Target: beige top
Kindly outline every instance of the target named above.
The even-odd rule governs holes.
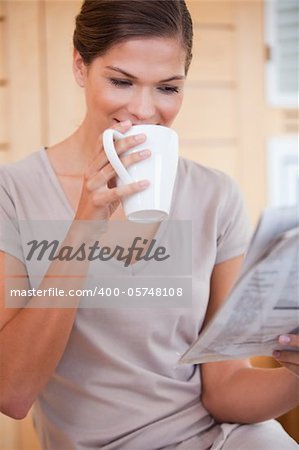
[[[170,220],[192,220],[192,270],[193,280],[191,308],[79,309],[67,347],[54,373],[36,401],[35,408],[35,424],[44,449],[59,450],[83,449],[128,450],[151,450],[163,448],[173,448],[180,442],[200,435],[198,450],[209,448],[220,430],[200,402],[201,384],[199,366],[177,365],[178,358],[196,338],[202,325],[208,303],[210,278],[214,265],[243,253],[248,240],[248,221],[238,187],[227,175],[184,159],[180,159],[173,197]],[[71,220],[74,213],[50,164],[45,150],[41,149],[20,162],[0,167],[0,220],[10,221],[12,231],[8,240],[0,229],[0,249],[24,261],[22,237],[18,226],[19,220]]]

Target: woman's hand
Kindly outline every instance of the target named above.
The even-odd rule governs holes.
[[[124,186],[116,187],[116,174],[108,160],[102,145],[102,136],[100,136],[100,146],[98,155],[89,167],[85,173],[82,191],[75,218],[75,220],[86,220],[107,221],[119,205],[122,198],[143,190],[147,188],[150,183],[146,180],[142,180]],[[120,155],[135,146],[145,141],[146,137],[142,134],[128,137],[116,142],[115,147],[118,154]],[[121,157],[122,162],[125,167],[135,164],[149,157],[151,153],[150,150],[145,150]],[[133,124],[129,121],[125,121],[112,127],[124,134]]]
[[[293,347],[294,349],[293,351],[287,350],[275,350],[273,353],[273,357],[282,365],[299,377],[299,335],[291,334],[279,336],[278,343],[281,345],[286,345],[289,347]]]

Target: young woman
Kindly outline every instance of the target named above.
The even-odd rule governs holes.
[[[34,402],[34,421],[43,449],[56,450],[111,449],[136,450],[178,449],[198,450],[215,449],[235,450],[294,449],[298,446],[273,419],[298,404],[298,363],[291,354],[281,355],[284,367],[266,370],[251,368],[249,361],[232,361],[210,364],[177,366],[178,356],[193,342],[202,326],[221,304],[237,276],[247,239],[247,222],[239,192],[234,183],[223,174],[186,160],[180,160],[173,196],[170,220],[192,220],[193,272],[193,289],[192,308],[170,309],[163,308],[113,309],[60,308],[60,298],[51,298],[53,308],[29,308],[37,303],[33,295],[26,308],[5,308],[5,264],[12,262],[19,274],[23,274],[23,287],[28,289],[32,282],[24,256],[24,242],[20,220],[71,220],[72,224],[63,244],[75,246],[90,239],[90,229],[81,227],[82,221],[93,223],[125,220],[121,203],[123,198],[147,188],[147,180],[116,188],[114,171],[108,162],[102,147],[102,132],[111,126],[123,133],[135,124],[155,124],[169,127],[179,112],[184,93],[184,84],[191,59],[192,39],[192,22],[184,1],[140,0],[85,0],[76,21],[73,63],[74,75],[78,85],[84,89],[86,98],[86,114],[83,122],[73,134],[58,144],[38,151],[18,163],[1,167],[0,190],[0,219],[10,224],[10,239],[0,230],[1,302],[3,306],[0,320],[1,368],[0,386],[1,412],[17,419],[24,417]],[[88,273],[89,262],[64,261],[54,260],[39,286],[43,290],[52,286],[51,276],[60,274],[63,289],[83,287],[83,275]],[[142,134],[119,141],[116,146],[120,155],[145,139]],[[151,157],[150,148],[122,159],[127,166]],[[159,225],[147,228],[145,239],[154,236]],[[291,344],[296,346],[295,338],[291,335]],[[73,278],[77,270],[80,276]]]

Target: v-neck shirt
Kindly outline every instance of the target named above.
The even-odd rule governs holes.
[[[57,449],[154,450],[163,448],[172,449],[180,442],[200,436],[198,450],[207,450],[224,429],[217,425],[201,403],[201,379],[198,365],[178,365],[178,359],[197,337],[202,325],[208,304],[211,274],[216,264],[244,253],[248,241],[249,231],[248,220],[239,188],[231,178],[218,170],[208,168],[180,157],[173,196],[170,219],[176,221],[190,221],[192,225],[192,291],[191,306],[187,308],[83,308],[78,310],[71,334],[65,351],[57,367],[35,402],[34,413],[35,425],[44,449]],[[0,166],[0,221],[6,225],[0,228],[0,249],[16,257],[25,264],[25,244],[20,225],[22,221],[72,221],[74,212],[50,163],[46,151],[43,147],[20,162]],[[38,336],[32,336],[33,345]],[[4,231],[9,226],[9,235]]]

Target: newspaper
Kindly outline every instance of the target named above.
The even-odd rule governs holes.
[[[197,339],[179,360],[180,364],[192,364],[242,358],[261,355],[270,356],[274,349],[288,349],[288,347],[279,345],[277,341],[278,335],[292,333],[299,334],[299,219],[297,207],[286,207],[265,210],[253,235],[242,267],[240,276],[223,305]]]

